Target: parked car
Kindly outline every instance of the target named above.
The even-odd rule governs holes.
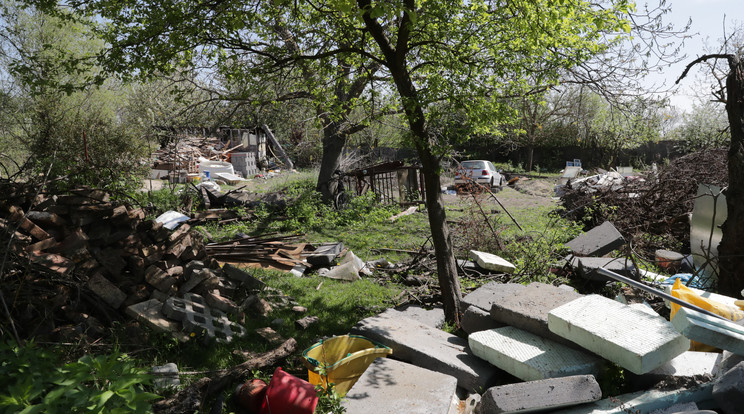
[[[505,184],[506,180],[498,171],[490,161],[482,160],[469,160],[460,162],[455,175],[455,187],[461,187],[474,182],[483,185],[490,186],[490,188],[501,187]]]

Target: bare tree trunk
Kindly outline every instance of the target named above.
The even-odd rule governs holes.
[[[728,163],[729,183],[725,193],[728,211],[727,219],[722,226],[722,238],[718,248],[719,254],[719,267],[720,271],[718,287],[720,293],[734,297],[739,297],[744,286],[744,63],[735,56],[729,56],[730,71],[728,75],[726,84],[727,94],[726,108],[730,125],[731,141],[728,153]]]
[[[406,13],[401,20],[395,48],[383,28],[369,13],[371,6],[370,0],[357,0],[360,10],[364,10],[363,18],[368,31],[380,47],[385,58],[384,64],[389,69],[402,103],[412,136],[414,145],[420,158],[425,179],[426,202],[437,264],[437,271],[444,307],[445,319],[459,328],[461,315],[460,303],[461,292],[452,244],[448,229],[443,201],[441,197],[441,184],[439,172],[441,168],[439,157],[433,151],[437,144],[432,138],[427,126],[423,103],[410,75],[406,60],[408,43],[410,36],[410,16]],[[406,7],[411,10],[415,8],[412,0],[406,0]]]
[[[324,202],[331,202],[336,191],[337,182],[331,180],[334,172],[339,169],[342,155],[347,140],[345,135],[340,134],[337,123],[331,123],[325,126],[323,141],[323,148],[321,164],[316,188],[321,194]]]

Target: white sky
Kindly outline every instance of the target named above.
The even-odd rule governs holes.
[[[665,81],[667,86],[672,86],[676,80],[682,73],[687,64],[705,53],[704,46],[706,39],[708,45],[713,47],[719,44],[724,32],[724,15],[728,35],[735,22],[744,23],[744,0],[667,0],[671,7],[671,12],[665,16],[665,21],[673,23],[681,30],[691,17],[692,23],[689,33],[691,37],[685,40],[685,44],[681,52],[687,55],[683,61],[664,69],[662,74],[649,76],[657,82]],[[671,98],[672,104],[684,110],[688,110],[695,101],[695,96],[709,98],[708,90],[695,91],[694,87],[699,87],[699,82],[695,81],[698,71],[693,68],[686,78],[681,81],[679,90]],[[639,8],[642,3],[638,0]]]

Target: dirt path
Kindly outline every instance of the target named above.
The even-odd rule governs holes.
[[[556,178],[543,178],[537,179],[525,178],[520,180],[513,186],[508,186],[497,192],[494,193],[498,199],[504,206],[507,210],[518,210],[536,207],[556,206],[558,203],[553,197],[553,188],[556,183]],[[472,196],[468,194],[452,195],[454,194],[443,194],[445,204],[453,205],[472,201]],[[482,198],[487,205],[493,205],[496,209],[497,203],[493,198],[486,196]]]

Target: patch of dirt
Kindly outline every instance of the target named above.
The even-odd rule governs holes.
[[[506,186],[499,190],[494,190],[494,194],[507,210],[516,210],[535,207],[557,206],[557,201],[553,199],[553,188],[556,182],[556,178],[525,178],[519,180],[519,184],[514,186]],[[445,204],[451,206],[472,201],[472,194],[467,192],[458,194],[442,194]],[[489,208],[500,209],[500,207],[494,199],[487,194],[483,194],[481,198]]]

